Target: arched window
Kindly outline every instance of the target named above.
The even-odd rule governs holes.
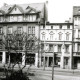
[[[54,36],[54,34],[52,30],[49,34],[50,34],[50,40],[53,40]]]
[[[69,40],[69,36],[70,34],[68,31],[66,34],[66,40]]]
[[[59,34],[59,40],[62,40],[62,33],[61,32],[57,33]]]
[[[42,35],[42,40],[45,40],[45,32],[43,32]]]

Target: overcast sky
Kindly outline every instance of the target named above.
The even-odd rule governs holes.
[[[69,20],[67,19],[72,18],[72,13],[73,15],[72,11],[73,13],[73,6],[80,6],[80,0],[0,0],[0,8],[4,3],[11,4],[21,4],[34,3],[39,3],[48,1],[48,20],[49,22],[53,22],[54,24],[54,22],[58,23],[61,22],[59,23],[64,22],[66,21],[64,20]]]

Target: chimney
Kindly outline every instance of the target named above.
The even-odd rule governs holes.
[[[46,1],[45,4],[45,11],[46,21],[48,21],[48,1]]]
[[[4,2],[4,6],[7,7],[9,5],[5,3]]]
[[[4,3],[4,9],[6,10],[8,5],[9,4]]]
[[[71,18],[69,18],[69,23],[71,23]]]

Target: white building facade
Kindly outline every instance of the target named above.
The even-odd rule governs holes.
[[[40,38],[42,47],[42,51],[43,50],[41,54],[42,54],[42,58],[44,58],[45,55],[45,66],[48,67],[52,66],[53,56],[54,53],[54,60],[55,66],[59,66],[61,68],[71,68],[72,66],[71,62],[72,64],[72,55],[71,57],[72,53],[72,30],[73,26],[72,23],[48,23],[44,26],[41,26],[40,29]],[[44,62],[43,60],[42,64]]]

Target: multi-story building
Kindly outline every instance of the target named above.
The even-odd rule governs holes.
[[[74,25],[73,34],[73,43],[74,41],[73,46],[73,64],[74,66],[72,67],[79,68],[80,70],[80,6],[74,6],[73,9],[73,27]]]
[[[10,36],[12,34],[16,32],[14,31],[19,31],[17,32],[21,34],[23,32],[27,33],[28,37],[29,36],[28,38],[32,36],[34,37],[35,36],[38,40],[39,36],[39,24],[40,20],[42,22],[45,20],[47,20],[47,7],[46,9],[47,3],[35,3],[31,4],[22,4],[16,5],[18,4],[11,5],[3,4],[5,5],[1,7],[0,10],[0,63],[7,63],[7,61],[12,62],[13,62],[13,59],[11,59],[15,57],[15,52],[12,51],[10,55],[10,57],[6,55],[8,54],[5,48],[4,49],[2,43],[1,45],[4,35],[6,36],[6,35]],[[23,62],[23,59],[25,59],[25,54],[23,57],[22,55],[26,53],[24,51],[23,49],[20,53],[19,57],[22,57],[20,61],[22,65],[25,65],[25,60]],[[32,53],[33,60],[33,64],[37,65],[37,59],[35,58],[37,58],[36,54],[37,55],[36,53]]]
[[[22,55],[25,54],[24,48],[20,51],[18,59],[20,57],[21,57],[20,61],[22,65],[25,65],[26,61],[28,65],[28,61],[29,57],[32,58],[33,62],[32,64],[34,64],[36,66],[43,66],[48,67],[52,66],[53,60],[54,58],[54,62],[55,66],[59,66],[61,68],[67,68],[71,69],[72,68],[76,68],[80,69],[80,35],[80,7],[78,6],[73,7],[73,22],[57,23],[49,23],[48,21],[47,2],[45,3],[41,3],[23,4],[19,4],[11,5],[3,4],[5,5],[0,8],[0,63],[6,64],[5,63],[9,62],[8,61],[12,63],[15,56],[15,52],[11,51],[10,57],[9,55],[8,57],[8,52],[2,43],[2,39],[3,41],[5,36],[9,36],[10,37],[16,31],[19,33],[17,34],[22,34],[24,31],[27,35],[28,36],[28,40],[32,37],[34,40],[34,36],[37,38],[38,42],[38,50],[31,52],[29,56],[28,54],[26,59],[25,56]],[[21,45],[21,44],[18,40],[19,45]]]
[[[54,63],[56,66],[60,66],[62,68],[71,68],[72,66],[71,62],[72,64],[72,34],[73,24],[71,23],[46,23],[46,24],[44,27],[43,24],[40,28],[40,38],[42,47],[42,51],[41,56],[42,54],[42,60],[44,60],[43,58],[45,57],[45,66],[50,67],[48,66],[52,66],[53,58],[53,53],[54,55]],[[44,61],[41,62],[44,63]]]

